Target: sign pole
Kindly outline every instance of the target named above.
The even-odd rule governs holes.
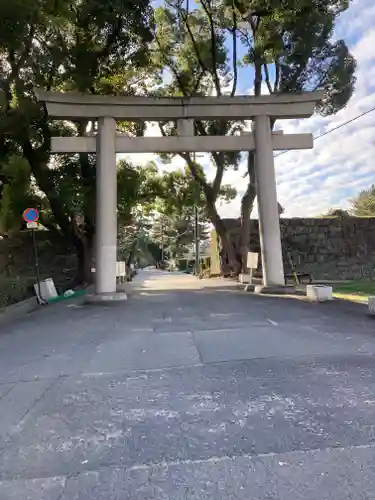
[[[35,264],[36,278],[37,282],[38,296],[38,300],[40,303],[44,303],[41,293],[40,274],[39,261],[37,247],[36,237],[34,228],[31,229],[32,235],[32,241],[33,249]]]
[[[41,294],[40,272],[36,236],[35,231],[38,227],[37,222],[39,218],[39,214],[37,209],[33,208],[27,208],[23,213],[23,219],[26,221],[28,229],[31,229],[32,235],[32,242],[34,258],[35,262],[35,266],[37,285],[37,297],[39,304],[45,304],[47,303],[43,298]]]
[[[198,279],[200,275],[200,248],[199,213],[200,189],[199,183],[195,181],[194,190],[194,226],[195,248],[195,274]],[[196,161],[196,153],[194,153],[193,160]]]
[[[195,258],[196,260],[195,273],[198,278],[200,275],[200,245],[199,224],[199,219],[198,206],[196,205],[194,206],[195,232]]]

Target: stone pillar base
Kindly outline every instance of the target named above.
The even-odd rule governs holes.
[[[259,294],[280,295],[287,295],[296,293],[296,289],[295,286],[291,285],[256,285],[255,288],[254,292]]]
[[[127,300],[127,296],[125,292],[114,292],[112,293],[105,293],[95,294],[97,293],[90,294],[85,297],[85,303],[87,304],[91,304],[116,303]]]
[[[129,282],[124,282],[126,283],[118,283],[116,286],[116,292],[122,292],[126,293],[129,288],[130,285]]]
[[[244,288],[244,291],[247,292],[254,292],[255,290],[255,285],[253,284],[246,284]]]

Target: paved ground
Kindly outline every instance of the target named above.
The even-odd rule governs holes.
[[[0,326],[0,500],[7,500],[207,500],[236,499],[351,500],[375,498],[375,324],[361,305],[350,306],[338,302],[316,305],[293,299],[251,296],[217,281],[198,281],[190,276],[145,272],[137,290],[125,305],[83,307],[76,303],[61,303],[7,325]]]

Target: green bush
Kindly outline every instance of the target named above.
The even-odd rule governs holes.
[[[27,299],[33,295],[33,291],[32,286],[28,280],[23,279],[19,277],[15,278],[8,278],[0,277],[0,308],[2,308],[21,301]]]

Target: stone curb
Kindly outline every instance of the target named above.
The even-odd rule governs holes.
[[[21,301],[6,307],[0,309],[0,324],[7,321],[12,320],[31,312],[37,309],[39,305],[36,297],[31,297],[31,298]]]

